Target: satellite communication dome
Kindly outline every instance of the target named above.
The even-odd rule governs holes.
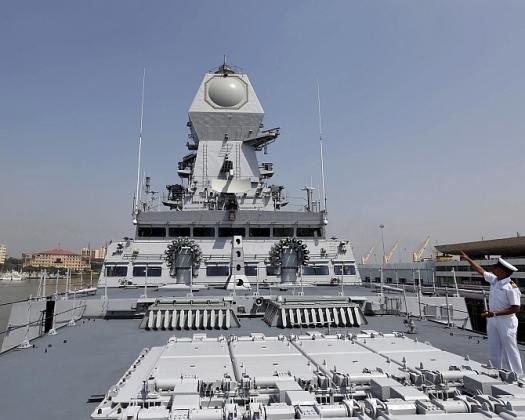
[[[220,107],[229,108],[243,105],[247,100],[247,92],[246,83],[237,77],[227,77],[221,76],[219,77],[215,77],[207,83],[207,96],[214,104]]]

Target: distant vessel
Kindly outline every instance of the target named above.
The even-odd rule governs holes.
[[[0,388],[3,418],[23,418],[140,420],[307,420],[375,419],[388,420],[427,419],[523,419],[525,410],[525,382],[513,372],[486,364],[488,349],[483,336],[472,331],[464,297],[452,296],[437,297],[423,294],[420,283],[413,293],[398,285],[383,286],[382,274],[376,288],[362,287],[348,240],[326,239],[327,212],[313,200],[311,189],[306,188],[306,205],[300,212],[282,211],[287,202],[282,186],[269,184],[273,171],[272,163],[258,163],[256,154],[278,138],[279,128],[261,131],[263,112],[247,76],[225,64],[206,75],[190,108],[190,151],[179,164],[177,170],[184,183],[168,185],[168,193],[162,200],[168,211],[155,211],[149,179],[144,184],[145,201],[137,196],[132,218],[136,226],[135,239],[125,238],[110,245],[95,297],[92,288],[61,295],[46,296],[44,280],[36,298],[13,304],[0,359]]]
[[[0,280],[5,281],[22,281],[27,279],[28,277],[29,276],[25,273],[21,273],[13,270],[13,271],[4,273],[0,276]]]

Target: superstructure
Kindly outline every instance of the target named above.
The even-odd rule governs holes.
[[[140,199],[133,212],[133,222],[136,226],[135,238],[114,242],[109,247],[99,285],[110,287],[157,285],[180,288],[217,286],[250,288],[254,283],[287,285],[302,284],[307,285],[339,283],[359,284],[354,257],[348,240],[326,239],[327,212],[313,199],[312,188],[306,187],[306,204],[298,211],[286,211],[287,202],[282,185],[269,183],[274,174],[273,163],[258,161],[257,154],[279,138],[280,128],[263,129],[264,111],[247,76],[239,70],[224,63],[217,69],[205,75],[189,110],[189,151],[178,164],[176,173],[182,182],[166,185],[167,193],[162,198],[164,212]],[[149,188],[149,177],[146,186],[146,194]]]

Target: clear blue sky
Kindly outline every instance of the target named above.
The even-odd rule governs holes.
[[[379,224],[384,224],[385,248],[400,240],[400,251],[393,258],[407,260],[429,235],[440,244],[514,236],[525,231],[524,161],[525,157],[525,2],[521,1],[265,1],[74,1],[7,1],[3,2],[0,17],[0,130],[0,240],[12,256],[60,247],[77,252],[89,243],[93,248],[134,233],[130,215],[135,187],[142,75],[146,67],[146,94],[143,139],[143,169],[152,179],[153,190],[162,191],[166,184],[178,183],[177,163],[187,151],[187,111],[204,74],[221,63],[224,56],[247,73],[266,112],[265,127],[280,126],[282,135],[263,160],[274,162],[274,182],[285,186],[290,196],[302,196],[301,186],[320,183],[319,138],[316,77],[320,78],[324,150],[329,217],[328,234],[350,239],[357,259],[376,243],[377,261],[382,253]]]

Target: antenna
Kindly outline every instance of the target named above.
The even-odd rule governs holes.
[[[146,190],[145,191],[146,175],[144,170],[143,174],[142,179],[140,186],[141,186],[139,194],[139,202],[142,203],[142,192],[145,192]],[[147,201],[147,198],[146,199]]]
[[[324,207],[325,215],[327,212],[327,201],[325,189],[324,163],[323,153],[322,132],[322,128],[321,105],[320,96],[319,77],[317,73],[317,83],[318,101],[319,123],[320,146],[321,163],[322,181],[323,193],[324,203]]]
[[[139,188],[140,180],[141,151],[142,140],[143,122],[144,100],[145,71],[145,67],[144,69],[143,75],[142,92],[141,115],[140,123],[139,142],[138,164],[137,179],[136,193],[135,200],[135,207],[134,212],[135,218],[138,213]],[[135,221],[136,220],[134,217],[134,223]]]

